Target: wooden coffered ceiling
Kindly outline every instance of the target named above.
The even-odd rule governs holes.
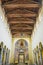
[[[1,0],[2,4],[2,6],[5,10],[5,15],[6,15],[8,19],[8,24],[10,25],[10,29],[13,37],[16,33],[17,34],[21,33],[19,34],[24,33],[22,34],[26,33],[27,35],[31,35],[32,33],[33,27],[34,29],[34,24],[36,23],[36,19],[38,16],[38,12],[41,6],[41,2],[40,4],[41,0]]]

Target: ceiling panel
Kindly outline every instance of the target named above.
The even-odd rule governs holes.
[[[36,23],[36,20],[39,14],[39,12],[38,14],[40,7],[41,9],[41,6],[40,1],[42,0],[1,0],[2,2],[2,7],[4,8],[5,12],[5,16],[7,16],[7,19],[9,20],[7,20],[10,27],[11,32],[12,36],[15,36],[17,34],[26,34],[31,36],[32,32],[34,28],[34,24]]]

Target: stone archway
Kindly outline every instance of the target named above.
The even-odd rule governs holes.
[[[15,57],[14,58],[15,54],[15,51],[14,53],[15,49],[15,45],[17,42],[18,41],[22,39],[23,40],[27,42],[28,46],[28,53],[29,57],[28,64],[31,60],[33,63],[32,54],[32,45],[30,41],[30,38],[14,38],[13,41],[11,50],[11,54],[10,58],[11,57],[10,59],[10,63],[14,63]],[[11,59],[11,58],[12,58],[13,59]],[[17,63],[17,62],[16,61],[16,63]],[[27,62],[26,61],[26,63],[27,63]]]
[[[28,42],[25,40],[24,39],[20,39],[16,41],[15,45],[14,58],[15,58],[15,62],[18,62],[18,56],[20,55],[20,56],[22,55],[23,56],[24,55],[24,59],[25,59],[24,62],[26,63],[28,61],[29,58],[29,54],[28,54]],[[17,55],[16,55],[17,54]],[[21,55],[20,54],[21,54]]]

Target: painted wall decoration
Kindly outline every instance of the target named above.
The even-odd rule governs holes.
[[[19,59],[18,58],[19,53],[24,53],[25,57],[25,61],[29,59],[29,58],[28,54],[29,56],[28,51],[28,45],[27,41],[21,39],[19,40],[15,43],[15,48],[14,55],[15,61]]]

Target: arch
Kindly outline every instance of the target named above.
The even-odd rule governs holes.
[[[14,42],[15,45],[17,41],[22,40],[26,41],[28,44],[28,40],[24,39],[26,38],[21,39],[22,38],[15,40],[15,44]]]
[[[25,44],[28,48],[28,42],[27,41],[23,39],[20,39],[16,41],[15,45],[18,44],[18,41],[25,42]]]
[[[21,52],[25,52],[25,57],[29,58],[29,54],[28,54],[28,41],[24,39],[18,39],[18,40],[16,40],[16,42],[15,42],[15,51],[14,51],[14,58],[18,57],[19,51],[20,51],[20,49],[21,49]],[[24,42],[23,44],[24,44],[25,47],[25,49],[23,50],[23,48],[21,49],[20,44],[21,42]],[[24,50],[26,50],[24,51]],[[17,56],[16,55],[17,54]],[[19,42],[20,42],[20,43]],[[26,51],[26,52],[25,51]],[[27,56],[28,56],[28,57]]]

